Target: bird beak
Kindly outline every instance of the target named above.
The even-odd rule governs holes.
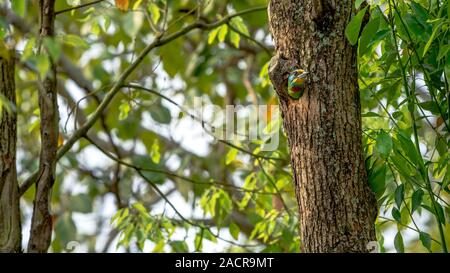
[[[311,73],[305,71],[301,74],[305,76]]]
[[[293,72],[299,73],[297,74],[301,77],[303,77],[309,74],[309,72],[305,71],[302,69],[298,69]]]
[[[305,78],[309,73],[309,72],[301,70],[299,72],[299,77],[301,78]]]

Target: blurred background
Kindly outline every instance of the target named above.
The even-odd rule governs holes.
[[[270,111],[260,118],[268,127],[265,138],[222,141],[211,133],[211,123],[219,129],[224,119],[217,111],[206,111],[202,121],[191,116],[196,110],[194,99],[201,98],[205,105],[214,105],[223,109],[228,105],[277,105],[277,98],[267,75],[268,62],[275,50],[269,31],[265,0],[153,0],[129,1],[127,9],[115,2],[104,0],[92,5],[57,14],[55,39],[48,47],[58,64],[59,124],[61,145],[90,117],[120,75],[163,30],[170,35],[195,22],[211,23],[239,11],[253,9],[217,28],[191,31],[177,39],[154,49],[134,71],[93,128],[58,162],[56,182],[52,194],[53,233],[51,252],[299,252],[301,242],[298,236],[297,205],[293,187],[287,143],[277,114]],[[450,237],[449,218],[449,75],[448,1],[425,1],[397,1],[397,12],[389,1],[371,1],[371,18],[361,35],[358,61],[363,122],[363,133],[369,181],[379,200],[379,217],[376,224],[379,250],[385,252],[441,252],[440,224],[445,237]],[[39,167],[39,116],[36,80],[49,69],[49,60],[36,53],[39,16],[36,0],[13,1],[0,0],[0,36],[11,35],[17,43],[18,59],[16,78],[18,125],[18,175],[22,183]],[[30,185],[24,191],[21,202],[24,247],[28,239],[35,187]],[[56,2],[56,10],[61,11],[90,1],[62,0]],[[410,154],[415,126],[420,142],[420,154]],[[280,137],[276,151],[265,151],[263,147],[275,137]],[[421,165],[430,180],[431,191],[421,176]],[[411,119],[407,101],[412,100],[415,119]],[[234,120],[246,120],[249,114],[235,115]],[[245,127],[236,129],[236,134],[247,134]],[[405,88],[411,91],[414,98],[405,97]]]

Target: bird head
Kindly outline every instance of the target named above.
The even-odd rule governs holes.
[[[296,78],[306,78],[306,77],[309,73],[302,69],[298,69],[294,70],[291,74],[292,75]]]
[[[288,81],[291,82],[302,82],[306,78],[309,73],[305,71],[302,69],[295,69],[289,74]]]

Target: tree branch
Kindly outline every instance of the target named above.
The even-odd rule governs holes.
[[[140,167],[133,164],[128,163],[116,157],[99,146],[94,140],[89,137],[85,136],[84,138],[86,139],[93,145],[101,152],[109,158],[114,161],[121,165],[143,172],[147,172],[163,174],[173,178],[176,178],[192,184],[203,185],[210,185],[218,187],[228,188],[232,188],[239,191],[265,195],[272,195],[281,194],[281,190],[276,193],[269,192],[258,190],[250,190],[220,181],[214,180],[210,182],[205,182],[199,181],[183,176],[177,174],[169,171],[168,170],[147,168]]]
[[[91,2],[87,3],[72,7],[58,11],[54,12],[55,16],[63,13],[68,12],[79,9],[83,8],[100,3],[101,2],[106,1],[104,0],[98,0]]]
[[[17,119],[15,73],[15,54],[14,45],[10,45],[2,39],[0,39],[0,101],[3,105],[0,109],[0,253],[7,252],[21,252],[21,242],[22,238],[21,233],[21,220],[18,189],[16,164],[17,142]]]
[[[255,158],[261,159],[270,160],[282,161],[284,159],[256,154],[243,148],[233,144],[232,143],[222,139],[218,139],[211,131],[206,130],[205,125],[208,125],[210,128],[210,130],[215,130],[214,126],[211,125],[202,119],[196,116],[191,114],[182,106],[177,103],[173,100],[166,96],[154,90],[135,84],[124,84],[123,87],[125,87],[140,90],[156,95],[165,100],[178,107],[180,110],[188,115],[196,121],[200,123],[207,133],[218,141],[226,145],[236,149]]]
[[[119,77],[98,107],[85,124],[76,131],[73,134],[63,146],[58,150],[57,157],[58,160],[68,152],[76,142],[86,134],[106,109],[115,96],[120,90],[126,80],[152,50],[181,37],[195,29],[209,30],[228,23],[232,18],[255,12],[263,11],[267,8],[263,6],[240,11],[227,16],[222,19],[212,23],[207,24],[202,22],[197,22],[189,25],[178,31],[167,36],[163,34],[154,41],[145,47],[130,66],[126,68],[124,72]],[[35,172],[26,180],[32,184],[39,175]]]
[[[36,184],[36,189],[30,235],[30,239],[28,245],[28,252],[46,252],[50,246],[52,231],[52,219],[50,211],[50,197],[52,188],[55,181],[55,176],[57,157],[58,138],[59,130],[58,126],[59,120],[56,86],[56,65],[52,62],[50,70],[43,83],[44,93],[40,92],[39,95],[40,119],[41,147],[38,173],[39,175]],[[40,39],[54,36],[54,10],[55,0],[40,0],[39,4],[40,8]]]
[[[248,40],[252,42],[253,42],[265,52],[269,57],[272,56],[272,53],[270,49],[265,45],[261,42],[250,36],[242,32],[230,24],[227,24],[228,26],[232,31],[237,33]]]

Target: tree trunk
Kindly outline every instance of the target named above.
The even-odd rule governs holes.
[[[356,49],[348,43],[344,33],[347,25],[354,11],[354,0],[335,1],[331,0],[309,0],[305,1],[283,0],[272,0],[269,5],[269,17],[271,32],[275,42],[277,54],[272,58],[269,68],[269,75],[278,95],[283,119],[283,125],[288,138],[297,200],[300,216],[300,233],[303,252],[368,252],[367,245],[370,241],[375,241],[374,223],[377,213],[375,197],[368,185],[362,151],[360,104],[356,60]],[[287,93],[287,76],[294,68],[302,68],[309,72],[305,94],[298,100],[292,100]]]
[[[0,216],[0,252],[21,252],[21,228],[18,187],[16,169],[17,116],[15,106],[16,106],[15,83],[14,74],[15,76],[15,50],[8,48],[3,41],[0,41],[0,80],[0,94],[3,98],[2,99],[3,106],[0,115]],[[5,103],[9,103],[9,111],[7,111]]]
[[[52,62],[51,70],[43,81],[43,89],[39,93],[40,121],[41,148],[40,155],[39,175],[36,184],[36,190],[30,235],[30,239],[28,245],[28,252],[46,252],[50,246],[52,231],[52,219],[50,211],[51,192],[55,179],[55,174],[57,158],[58,138],[58,125],[59,119],[56,88],[56,65]],[[40,0],[40,36],[41,40],[47,37],[53,37],[54,31],[54,8],[55,0]]]

